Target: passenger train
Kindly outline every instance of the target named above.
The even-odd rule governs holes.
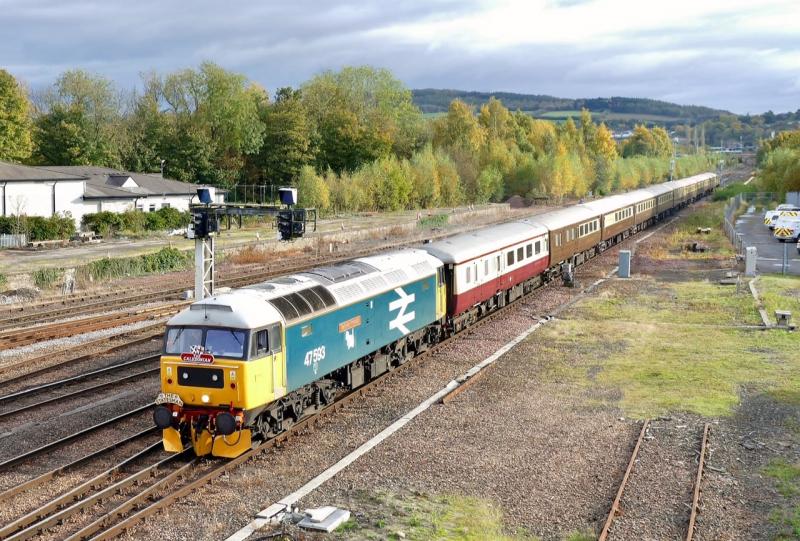
[[[544,213],[525,220],[491,226],[409,249],[392,251],[281,277],[198,301],[168,321],[161,360],[161,389],[153,415],[156,426],[162,430],[165,449],[179,453],[189,443],[197,455],[236,457],[261,440],[283,431],[298,420],[332,402],[338,394],[366,383],[479,320],[482,316],[525,295],[563,272],[568,264],[578,265],[714,190],[720,184],[716,175],[707,173]]]

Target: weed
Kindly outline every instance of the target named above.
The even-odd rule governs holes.
[[[7,276],[3,273],[0,273],[0,288],[4,288],[7,286],[8,282]]]
[[[49,289],[55,286],[63,273],[63,269],[55,268],[42,268],[33,272],[32,279],[35,286],[40,289]]]
[[[351,518],[345,522],[338,527],[335,531],[341,533],[353,532],[359,530],[360,527],[358,523],[354,518]]]
[[[76,274],[83,282],[90,281],[105,281],[128,276],[138,276],[156,273],[162,273],[186,269],[190,266],[192,259],[190,254],[174,248],[163,248],[157,252],[126,258],[104,258],[96,260],[78,268]]]

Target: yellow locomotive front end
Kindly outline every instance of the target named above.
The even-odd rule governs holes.
[[[198,456],[209,455],[232,458],[250,449],[255,438],[254,422],[265,407],[285,393],[286,379],[283,349],[282,325],[274,311],[264,310],[257,314],[242,306],[235,310],[238,299],[235,294],[226,294],[196,303],[168,322],[161,359],[161,388],[153,415],[156,426],[162,430],[164,447],[167,451],[180,452],[189,444]]]

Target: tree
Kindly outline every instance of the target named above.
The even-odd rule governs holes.
[[[12,75],[6,71],[0,68],[0,160],[14,161],[18,162],[26,159],[31,155],[32,147],[30,112],[30,104],[26,92]]]
[[[323,179],[317,174],[312,166],[308,165],[304,165],[300,169],[297,180],[298,200],[298,204],[303,207],[312,208],[316,208],[321,211],[326,210],[330,207],[330,189]]]
[[[387,70],[365,66],[347,67],[337,72],[327,71],[316,76],[302,86],[302,100],[307,109],[314,132],[314,150],[318,169],[332,168],[337,172],[354,170],[362,164],[393,153],[401,157],[410,157],[414,150],[421,146],[424,124],[421,113],[412,101],[411,92]]]
[[[265,90],[248,82],[244,76],[227,71],[213,63],[205,62],[197,69],[188,69],[172,73],[162,77],[152,74],[147,77],[145,83],[146,91],[135,105],[144,117],[152,117],[155,107],[160,111],[161,125],[154,124],[151,130],[145,130],[142,145],[165,160],[165,175],[182,180],[229,185],[235,183],[241,177],[246,156],[256,153],[261,148],[265,126],[258,114],[269,102]]]
[[[35,122],[34,140],[35,146],[33,157],[36,162],[51,165],[97,165],[115,167],[120,165],[119,151],[121,127],[120,96],[109,79],[80,70],[72,70],[62,74],[51,89],[44,92],[40,99],[42,112]]]
[[[301,170],[313,158],[310,151],[311,137],[311,128],[305,106],[300,98],[300,92],[287,87],[277,90],[275,102],[266,107],[264,114],[264,122],[265,130],[262,145],[254,160],[259,176],[271,184],[292,184],[298,177]]]
[[[450,105],[447,114],[436,119],[433,126],[433,142],[435,147],[455,149],[471,152],[477,152],[485,142],[486,138],[485,130],[475,117],[472,107],[460,100],[453,100]]]

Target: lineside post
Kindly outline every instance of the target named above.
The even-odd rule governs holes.
[[[215,238],[212,236],[202,238],[198,237],[195,238],[195,299],[200,300],[212,296],[214,292],[214,283],[215,267],[214,263],[215,245]]]

